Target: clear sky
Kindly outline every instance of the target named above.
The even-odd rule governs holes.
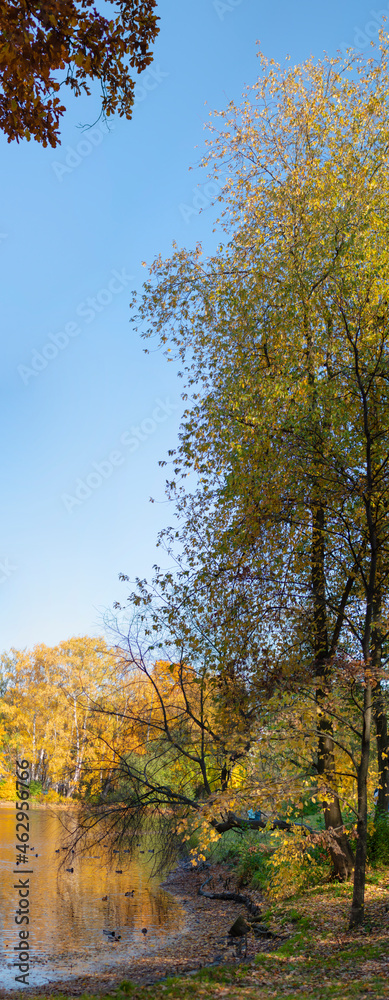
[[[171,520],[172,512],[164,497],[164,471],[157,464],[175,444],[180,418],[182,385],[160,352],[145,356],[143,343],[129,325],[129,303],[133,289],[140,288],[145,276],[142,259],[150,263],[159,252],[168,257],[173,240],[189,249],[200,239],[206,251],[214,249],[213,211],[192,212],[197,183],[206,180],[188,167],[197,165],[204,147],[204,124],[210,111],[222,108],[258,78],[257,39],[265,54],[281,62],[289,52],[292,63],[351,45],[368,52],[369,38],[377,39],[378,22],[389,9],[389,2],[375,8],[359,0],[328,0],[321,4],[307,0],[224,0],[163,0],[157,7],[161,19],[153,66],[139,80],[133,120],[116,119],[108,134],[102,125],[84,134],[81,126],[94,121],[99,113],[98,98],[71,100],[62,127],[62,145],[53,151],[28,142],[8,144],[4,136],[0,137],[2,184],[0,224],[1,296],[1,422],[2,426],[0,580],[1,629],[0,650],[57,642],[77,634],[101,634],[104,611],[126,595],[117,574],[151,577],[153,563],[164,558],[156,548],[156,533]]]

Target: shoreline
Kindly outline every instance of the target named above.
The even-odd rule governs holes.
[[[29,809],[42,809],[44,810],[49,809],[60,810],[72,808],[76,809],[78,804],[73,800],[66,801],[57,803],[53,802],[39,802],[29,797]],[[0,800],[0,808],[16,808],[16,800]]]
[[[222,964],[236,965],[240,960],[235,957],[235,949],[227,947],[227,931],[239,914],[246,912],[242,904],[230,901],[212,900],[198,894],[199,886],[211,875],[215,890],[220,889],[226,877],[230,878],[233,890],[235,881],[228,866],[224,864],[210,865],[206,873],[180,865],[166,876],[160,886],[179,902],[186,914],[186,923],[183,930],[172,936],[166,944],[139,956],[102,971],[84,975],[76,979],[47,982],[44,987],[23,986],[23,991],[0,989],[0,1000],[19,1000],[20,995],[27,998],[58,995],[76,997],[88,992],[98,997],[116,989],[124,979],[145,986],[162,980],[167,976],[190,974],[206,966]],[[275,944],[270,940],[259,940],[249,935],[245,963],[250,963],[258,952],[273,950]],[[258,904],[261,900],[260,893],[252,891],[249,896]]]

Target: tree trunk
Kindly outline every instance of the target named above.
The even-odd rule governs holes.
[[[330,852],[334,875],[342,882],[347,881],[351,878],[354,866],[354,855],[344,830],[339,798],[335,790],[322,802],[326,830],[332,829],[340,851],[330,847]],[[336,780],[335,769],[334,746],[331,734],[331,725],[325,717],[319,716],[319,743],[318,772],[329,784],[332,789]]]
[[[387,817],[389,805],[389,747],[387,721],[387,716],[382,689],[379,685],[374,691],[374,716],[376,731],[376,735],[378,766],[379,776],[378,797],[376,805],[377,814],[383,814]]]
[[[36,715],[34,712],[33,721],[33,727],[32,750],[32,755],[31,778],[32,780],[36,780],[36,776],[37,766],[35,758],[36,748]]]
[[[363,922],[364,914],[365,876],[367,842],[367,781],[370,751],[370,740],[372,709],[372,692],[370,683],[366,683],[364,695],[363,729],[361,747],[361,756],[357,774],[358,800],[357,844],[356,849],[353,896],[349,926],[350,930]]]
[[[326,830],[332,828],[340,850],[330,849],[334,873],[340,881],[346,881],[351,877],[354,861],[353,854],[346,835],[343,830],[343,823],[339,799],[336,790],[336,772],[331,720],[326,717],[325,708],[325,690],[330,678],[326,601],[325,596],[325,556],[324,543],[325,519],[323,505],[319,503],[312,509],[312,581],[314,616],[314,633],[315,671],[318,682],[316,697],[318,721],[318,773],[329,791],[322,803]]]

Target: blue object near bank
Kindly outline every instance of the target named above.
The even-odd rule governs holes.
[[[378,788],[374,790],[374,793],[373,795],[375,806],[376,804],[377,806],[379,789]],[[388,805],[388,813],[389,811],[389,803]]]

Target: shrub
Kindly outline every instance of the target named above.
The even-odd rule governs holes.
[[[42,793],[42,786],[41,782],[35,780],[31,780],[29,788],[30,792],[30,797],[34,798],[38,798]]]
[[[266,887],[269,897],[275,901],[288,898],[315,886],[322,884],[330,880],[331,870],[331,861],[328,849],[323,845],[315,845],[307,843],[305,837],[301,835],[301,830],[296,829],[283,838],[280,834],[274,834],[274,839],[278,845],[268,861],[268,883]]]
[[[389,865],[389,817],[385,814],[378,814],[376,817],[372,826],[368,831],[367,842],[367,854],[368,860],[371,865]]]
[[[330,880],[331,861],[328,849],[323,845],[316,845],[308,843],[300,828],[295,827],[293,832],[286,834],[265,832],[258,835],[257,831],[248,831],[242,834],[231,831],[223,835],[213,849],[210,855],[213,861],[228,861],[233,863],[235,872],[243,884],[265,891],[271,900],[277,901]]]
[[[62,801],[62,799],[58,792],[52,789],[45,794],[41,794],[39,797],[39,801],[47,803],[57,803]]]
[[[11,801],[16,801],[16,781],[15,776],[11,775],[10,774],[0,782],[0,800]]]
[[[248,883],[254,888],[261,888],[266,889],[269,877],[269,857],[270,849],[257,842],[253,843],[250,837],[242,840],[235,870],[240,879],[243,883]]]

